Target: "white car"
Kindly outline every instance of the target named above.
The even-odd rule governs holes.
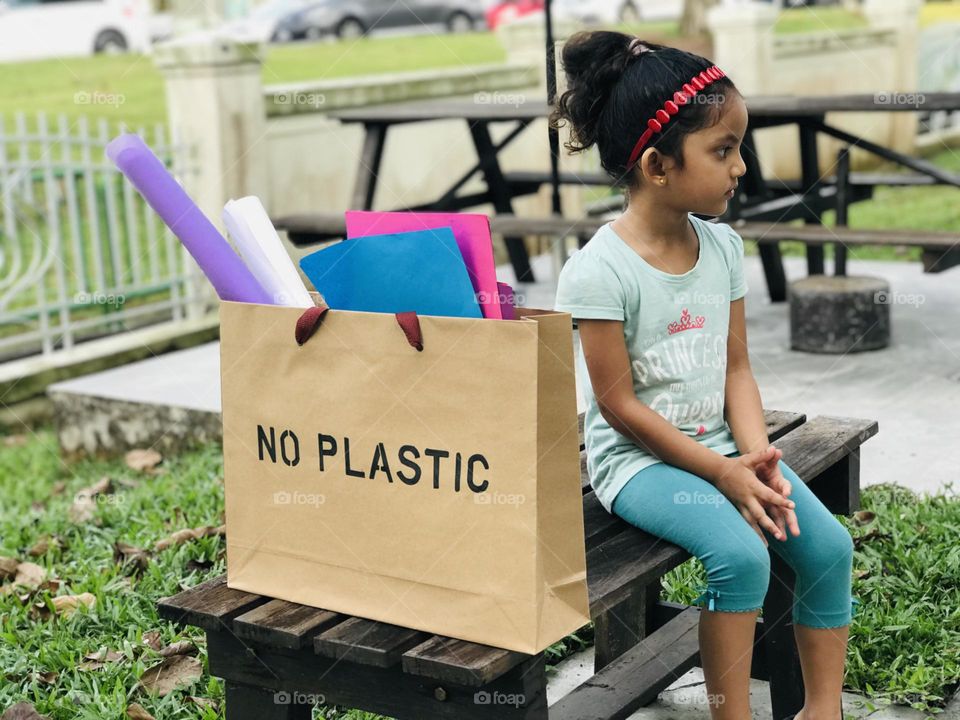
[[[612,24],[620,22],[661,21],[678,19],[683,13],[683,0],[554,0],[552,8],[557,18],[582,22],[590,24]]]
[[[150,7],[147,0],[0,0],[0,62],[87,55],[102,52],[146,51],[149,47]]]

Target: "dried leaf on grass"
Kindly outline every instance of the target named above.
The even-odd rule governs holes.
[[[140,548],[121,542],[114,543],[114,561],[123,565],[128,566],[131,572],[136,575],[142,574],[148,567],[150,560],[150,553],[147,549]]]
[[[134,449],[125,454],[125,461],[128,467],[134,470],[141,471],[149,471],[154,469],[158,464],[162,462],[162,457],[160,453],[153,449],[148,448],[146,449]]]
[[[48,716],[42,715],[38,713],[32,704],[25,702],[20,702],[11,706],[0,716],[0,720],[49,720]]]
[[[134,720],[155,720],[154,716],[150,713],[138,703],[131,703],[126,710],[126,715]]]
[[[156,651],[159,651],[161,647],[161,633],[158,629],[153,631],[149,631],[142,634],[141,639],[142,644]]]
[[[153,549],[158,552],[162,551],[170,547],[194,540],[216,535],[225,536],[225,525],[218,526],[204,526],[196,528],[180,530],[161,540],[156,542]]]
[[[18,567],[20,563],[16,558],[6,557],[0,556],[0,583],[16,576]]]
[[[140,678],[139,686],[147,692],[161,696],[165,696],[176,689],[196,682],[202,675],[202,661],[188,655],[173,655],[166,658],[159,664],[146,670]]]
[[[195,655],[198,651],[197,647],[190,641],[178,641],[159,650],[159,654],[163,657],[169,657],[175,655]]]
[[[69,512],[70,519],[77,524],[87,522],[93,518],[96,506],[96,498],[101,495],[113,492],[113,485],[111,479],[105,477],[96,483],[77,492]]]
[[[63,595],[50,598],[49,605],[43,601],[36,603],[32,609],[34,615],[42,619],[46,619],[51,616],[51,604],[53,614],[64,617],[69,617],[81,607],[92,609],[96,603],[96,598],[92,593],[87,592],[76,595]]]

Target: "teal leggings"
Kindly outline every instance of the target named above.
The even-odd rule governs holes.
[[[733,504],[710,482],[678,467],[661,462],[643,469],[633,476],[617,495],[612,508],[614,513],[636,527],[684,548],[702,562],[707,572],[707,585],[695,604],[720,612],[740,612],[755,611],[762,607],[770,579],[770,550],[777,552],[795,573],[793,623],[820,628],[849,625],[858,601],[851,596],[853,543],[849,533],[796,474],[781,460],[779,464],[782,474],[792,485],[791,498],[801,535],[795,537],[786,529],[786,541],[776,539],[765,529],[761,529],[769,544],[769,550]],[[737,457],[740,453],[735,451],[727,457]]]

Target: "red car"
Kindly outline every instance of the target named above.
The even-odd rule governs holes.
[[[544,0],[507,0],[495,4],[488,9],[486,13],[487,24],[490,30],[495,30],[499,24],[512,21],[529,14],[544,11]]]

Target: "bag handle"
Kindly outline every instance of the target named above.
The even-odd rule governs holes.
[[[303,346],[316,331],[330,307],[325,305],[307,308],[299,317],[295,328],[295,338],[298,346]],[[416,312],[411,311],[395,313],[395,317],[400,327],[406,336],[408,343],[418,351],[423,351],[423,342],[421,329]]]

